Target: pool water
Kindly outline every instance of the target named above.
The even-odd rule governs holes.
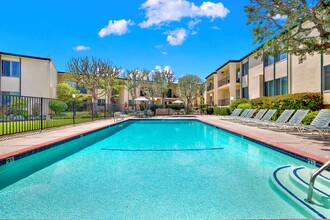
[[[306,163],[257,144],[238,136],[198,121],[190,120],[143,120],[139,121],[129,121],[63,144],[41,153],[19,160],[0,169],[0,181],[6,183],[0,191],[0,218],[51,219],[208,219],[231,218],[301,218],[311,217],[285,200],[270,184],[270,176],[276,167],[287,164],[308,166]],[[60,158],[77,145],[75,153],[50,165],[45,163],[53,156]],[[33,173],[26,177],[26,168],[33,164]],[[24,178],[14,183],[12,175],[15,170],[15,178]],[[42,166],[47,166],[36,172]]]

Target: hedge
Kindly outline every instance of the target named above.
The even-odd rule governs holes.
[[[186,107],[182,104],[170,104],[165,106],[167,107],[165,108],[168,108],[176,110],[184,109]]]
[[[230,112],[229,107],[214,107],[214,115],[229,115]]]
[[[309,112],[304,118],[302,122],[302,123],[306,125],[310,125],[313,120],[317,115],[319,112],[320,111],[312,111],[314,112]]]
[[[323,96],[319,93],[298,93],[296,94],[291,94],[278,96],[266,97],[262,97],[254,99],[249,100],[245,99],[240,99],[235,101],[231,104],[230,109],[232,111],[240,105],[246,103],[250,104],[250,108],[263,109],[275,109],[277,110],[273,118],[273,119],[277,119],[280,114],[286,109],[308,109],[314,111],[320,110],[323,106]]]

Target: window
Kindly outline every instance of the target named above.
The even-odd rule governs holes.
[[[20,73],[19,62],[14,61],[2,60],[2,76],[11,77],[19,77],[20,75]]]
[[[146,93],[144,91],[145,88],[142,88],[140,91],[140,96],[146,96]]]
[[[275,58],[275,60],[276,62],[287,59],[287,53],[279,53],[281,54],[277,54]]]
[[[2,91],[4,92],[0,92],[1,96],[0,97],[0,104],[6,104],[10,102],[11,102],[12,98],[14,97],[12,96],[18,96],[20,95],[19,92],[6,92]]]
[[[275,80],[275,95],[281,95],[281,79],[279,78]]]
[[[236,100],[239,99],[240,99],[240,90],[238,88],[236,91]]]
[[[87,89],[85,87],[77,85],[76,88],[76,89],[80,91],[81,94],[87,94]]]
[[[166,96],[170,98],[171,96],[172,98],[172,89],[169,89],[166,95]]]
[[[269,81],[265,82],[265,90],[264,92],[265,96],[274,96],[274,80]]]
[[[237,70],[236,73],[236,82],[240,82],[240,76],[241,78],[240,74],[240,70]]]
[[[265,82],[265,88],[264,95],[266,96],[283,95],[288,93],[288,81],[287,77],[281,77],[283,78],[278,78],[278,79]],[[274,88],[274,83],[275,82],[275,91]]]
[[[105,99],[98,99],[98,106],[105,106]]]
[[[81,86],[79,86],[77,82],[71,81],[66,81],[66,84],[74,88],[79,91],[80,91],[81,94],[87,94],[87,89],[85,87]]]
[[[248,100],[248,87],[244,87],[246,88],[242,88],[242,98],[247,98]]]
[[[249,70],[249,66],[248,62],[244,63],[242,65],[242,76],[244,76],[248,74]]]
[[[324,83],[323,81],[324,86],[324,90],[330,90],[330,65],[326,65],[328,66],[324,66],[324,78],[323,76]]]
[[[274,57],[273,56],[269,56],[265,58],[264,61],[264,65],[265,67],[270,65],[274,64]]]
[[[288,78],[286,77],[282,77],[281,80],[281,95],[288,94]]]

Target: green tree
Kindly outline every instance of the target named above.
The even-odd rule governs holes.
[[[194,99],[201,96],[202,93],[204,93],[205,86],[202,82],[202,81],[197,75],[189,74],[179,78],[178,83],[178,88],[180,97],[186,100],[186,111],[191,113],[192,109],[192,103]]]
[[[72,97],[73,93],[74,95],[75,93],[78,100],[80,96],[80,91],[69,85],[65,83],[62,83],[57,85],[57,98],[61,100],[68,101],[72,100],[73,99]]]
[[[175,79],[174,72],[168,69],[163,69],[165,70],[160,70],[156,72],[155,71],[154,80],[155,84],[156,82],[157,93],[159,93],[162,97],[162,105],[164,109],[165,107],[165,101],[166,97],[171,85],[174,83]]]
[[[282,52],[297,55],[301,63],[305,59],[307,54],[312,55],[315,53],[321,53],[330,54],[330,0],[309,0],[275,0],[271,1],[265,0],[250,0],[251,5],[244,7],[248,18],[247,24],[253,26],[254,44],[264,45],[256,51],[257,56],[261,56],[265,57],[270,55],[274,56]]]
[[[95,111],[99,97],[104,91],[100,90],[101,85],[101,81],[104,79],[104,75],[106,75],[108,70],[109,64],[110,62],[99,59],[92,57],[91,60],[88,56],[84,57],[73,58],[68,62],[66,66],[69,73],[69,79],[70,79],[78,83],[78,85],[85,87],[91,95],[93,104],[94,102],[93,108]]]
[[[103,90],[103,94],[106,96],[108,105],[109,104],[113,103],[112,102],[113,95],[115,91],[118,91],[119,87],[119,72],[118,68],[112,66],[112,64],[108,62],[107,65],[102,66],[105,68],[102,72],[100,84],[100,88]]]
[[[143,79],[143,75],[141,71],[138,69],[134,69],[136,70],[130,70],[126,72],[125,81],[125,85],[128,92],[132,99],[133,105],[133,110],[135,107],[135,101],[134,101],[137,97],[137,90],[141,87]]]
[[[145,95],[146,97],[151,99],[151,103],[152,107],[154,105],[154,101],[155,97],[157,94],[158,85],[154,82],[155,80],[155,72],[153,71],[148,70],[144,69],[143,71],[142,69],[142,77],[144,82],[142,88],[141,86],[141,90]]]
[[[61,113],[59,112],[64,112],[68,107],[66,103],[62,101],[57,100],[53,100],[49,102],[49,106],[52,111],[53,111],[57,114]]]

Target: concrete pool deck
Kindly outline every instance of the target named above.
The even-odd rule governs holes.
[[[204,116],[196,116],[197,119],[204,122],[239,134],[276,147],[304,157],[310,158],[322,163],[330,160],[330,141],[329,139],[330,135],[326,135],[328,139],[324,140],[320,138],[308,138],[293,134],[263,129],[222,120],[215,116],[202,115]],[[19,137],[12,139],[0,141],[0,160],[4,159],[29,151],[39,148],[83,134],[111,125],[115,124],[122,121],[115,122],[112,118],[107,120],[104,120],[58,128],[42,132],[27,136]],[[155,117],[150,119],[169,118],[181,118],[179,117]],[[183,117],[180,119],[188,119]]]

